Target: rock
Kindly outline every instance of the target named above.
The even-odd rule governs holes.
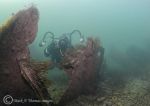
[[[113,106],[112,102],[108,101],[105,101],[103,105],[104,106]]]
[[[101,98],[97,98],[98,103],[99,102],[103,102],[106,98],[107,97],[99,97]]]

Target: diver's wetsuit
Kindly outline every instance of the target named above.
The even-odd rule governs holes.
[[[55,43],[51,43],[50,46],[49,44],[47,48],[45,48],[44,53],[45,56],[48,57],[50,56],[53,62],[55,63],[59,63],[60,62],[62,57],[60,53],[60,49],[57,47],[56,47]]]
[[[69,40],[66,36],[62,36],[62,39],[61,37],[59,41],[54,41],[49,45],[45,48],[44,53],[46,57],[50,56],[53,62],[56,63],[60,63],[66,50],[66,49],[71,47],[71,44]]]
[[[50,56],[52,61],[57,64],[59,64],[61,61],[65,53],[68,48],[73,48],[72,43],[71,45],[71,40],[72,36],[74,33],[78,33],[80,37],[80,42],[83,42],[84,41],[84,37],[82,36],[80,31],[78,30],[74,30],[70,33],[65,33],[61,36],[59,38],[55,37],[54,33],[53,33],[49,31],[45,33],[41,43],[38,45],[41,47],[45,45],[47,36],[48,34],[50,39],[51,38],[52,39],[52,43],[45,48],[44,53],[45,56],[48,57]]]

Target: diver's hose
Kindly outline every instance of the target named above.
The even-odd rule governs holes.
[[[44,46],[46,44],[46,40],[45,39],[49,33],[50,35],[52,36],[48,37],[52,39],[53,42],[55,38],[53,37],[55,36],[54,33],[53,33],[49,31],[50,32],[47,32],[45,33],[43,39],[42,37],[42,42],[40,43],[39,44],[40,47]]]
[[[74,30],[69,34],[72,35],[76,32],[78,32],[81,38],[82,35],[80,31],[78,30]]]
[[[79,34],[80,38],[80,42],[84,42],[84,36],[82,36],[81,32],[78,30],[73,30],[70,34],[70,43],[71,41],[72,38],[71,38],[73,34],[77,32]]]
[[[59,39],[60,38],[55,38],[55,37],[54,33],[53,33],[49,31],[45,33],[41,43],[38,45],[41,47],[45,45],[46,43],[46,38],[48,34],[50,34],[49,38],[51,38],[53,42],[55,39]],[[72,35],[77,32],[79,34],[80,38],[80,42],[83,43],[84,41],[84,36],[82,36],[81,32],[78,30],[73,30],[69,35],[70,41],[70,45],[72,41],[71,42],[72,38]]]
[[[55,37],[54,33],[50,32],[46,32],[44,35],[43,39],[41,40],[44,41],[45,41],[45,39],[48,34],[53,35],[49,37],[53,39],[51,40],[54,40],[54,35]]]
[[[61,49],[59,49],[61,56],[64,57],[64,54],[63,54]]]

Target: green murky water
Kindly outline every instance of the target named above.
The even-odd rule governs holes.
[[[96,37],[100,39],[105,50],[105,60],[107,65],[104,69],[106,75],[106,79],[113,79],[108,81],[108,85],[112,80],[113,86],[117,86],[122,84],[118,81],[123,81],[125,84],[122,85],[122,88],[125,89],[129,88],[133,86],[128,87],[131,83],[127,83],[129,79],[137,79],[133,85],[139,83],[141,83],[137,86],[141,89],[140,87],[144,86],[142,81],[149,81],[147,75],[150,75],[150,42],[150,0],[0,0],[0,24],[4,23],[11,15],[15,13],[21,9],[26,8],[32,5],[34,5],[38,8],[40,13],[39,26],[37,36],[33,43],[30,47],[31,57],[35,59],[42,60],[49,59],[44,56],[43,52],[44,48],[40,48],[39,44],[45,32],[50,31],[54,33],[58,36],[62,35],[63,33],[67,33],[72,31],[72,30],[76,29],[80,30],[82,34],[86,37],[91,36]],[[67,78],[65,77],[64,73],[58,70],[49,72],[49,78],[57,82],[60,87],[63,82],[60,81],[64,81],[64,85]],[[74,36],[72,40],[75,44],[79,43],[79,37]],[[146,89],[150,88],[146,83]],[[51,42],[47,41],[47,45]],[[121,105],[114,105],[117,106],[123,106]],[[109,87],[113,90],[114,88]],[[136,88],[135,86],[132,88]],[[121,100],[119,103],[121,104]],[[141,81],[138,80],[141,79]]]

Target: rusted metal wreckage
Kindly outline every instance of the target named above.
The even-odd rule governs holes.
[[[28,47],[28,45],[32,43],[35,39],[38,28],[38,24],[39,14],[36,8],[33,6],[25,10],[20,11],[15,15],[8,21],[5,26],[0,27],[0,100],[1,98],[0,104],[1,106],[5,105],[2,99],[5,95],[10,95],[14,98],[18,99],[22,98],[23,99],[29,98],[31,99],[48,100],[52,100],[44,84],[37,74],[37,70],[34,70],[30,64],[30,53]],[[98,40],[92,38],[88,38],[85,45],[83,45],[80,47],[75,47],[72,49],[67,51],[62,62],[61,61],[61,66],[66,73],[69,77],[69,82],[68,87],[62,97],[60,101],[57,105],[62,106],[68,102],[76,98],[82,94],[89,94],[94,92],[97,87],[98,80],[101,67],[103,60],[104,50],[99,43]],[[51,102],[47,103],[32,103],[26,102],[20,105],[31,106],[35,106],[48,105],[50,106],[55,105]],[[11,105],[20,106],[19,103],[13,103]]]

